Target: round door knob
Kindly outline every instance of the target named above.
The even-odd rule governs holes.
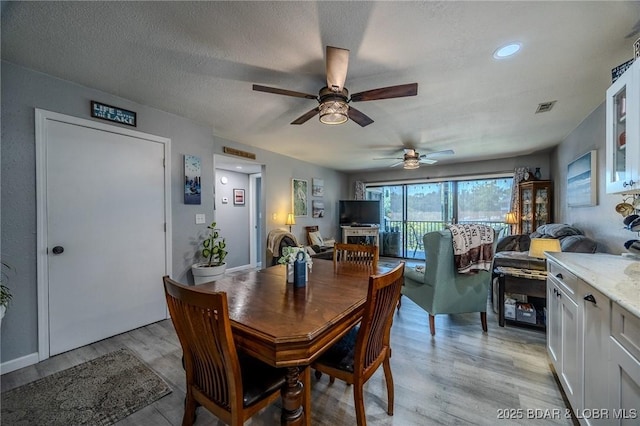
[[[58,254],[62,254],[64,252],[64,248],[61,246],[55,246],[52,250],[53,253],[57,255]]]

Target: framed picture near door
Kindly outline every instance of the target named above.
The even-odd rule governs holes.
[[[234,196],[234,205],[244,205],[245,203],[245,190],[243,189],[235,189],[233,190]]]
[[[300,179],[292,178],[292,201],[294,216],[308,216],[308,181]]]

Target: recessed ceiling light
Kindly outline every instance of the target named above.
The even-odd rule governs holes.
[[[493,56],[497,59],[502,59],[513,55],[518,52],[521,48],[522,44],[517,42],[515,43],[510,43],[499,48],[494,52]]]

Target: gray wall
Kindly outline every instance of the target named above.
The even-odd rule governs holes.
[[[171,138],[172,142],[171,162],[172,166],[172,260],[173,278],[186,283],[192,279],[188,273],[193,260],[198,237],[207,225],[195,225],[195,213],[205,213],[209,222],[215,219],[213,208],[213,155],[222,154],[224,145],[255,153],[257,162],[264,165],[265,231],[284,226],[286,214],[291,209],[290,182],[292,177],[309,179],[319,177],[325,180],[325,203],[329,204],[348,195],[346,176],[338,172],[249,146],[215,137],[209,127],[184,118],[2,61],[2,111],[1,200],[2,209],[0,234],[3,260],[12,264],[16,271],[8,283],[14,298],[2,323],[0,360],[4,363],[37,352],[36,222],[34,109],[39,108],[91,120],[89,108],[90,99],[135,111],[138,115],[138,131]],[[202,204],[198,206],[183,204],[183,154],[199,155],[202,160]],[[335,215],[328,214],[324,219],[300,218],[294,230],[300,238],[304,235],[302,226],[316,224],[322,229],[330,228],[336,221]],[[234,222],[224,223],[223,234],[235,234],[238,230]],[[228,258],[234,262],[243,262],[235,253]],[[243,264],[230,263],[228,267],[237,267]]]
[[[245,265],[249,263],[250,259],[249,245],[247,243],[250,237],[249,221],[250,219],[249,204],[246,198],[250,196],[249,187],[249,175],[225,170],[217,170],[216,171],[216,206],[215,219],[219,228],[223,231],[221,235],[226,241],[228,254],[227,261],[229,265]],[[245,205],[234,205],[233,189],[245,189]],[[227,176],[228,182],[225,186],[220,183],[220,176]],[[228,197],[228,203],[224,205],[221,201],[222,197]]]
[[[626,251],[623,245],[624,241],[638,237],[633,233],[623,229],[622,217],[615,210],[615,205],[622,201],[622,196],[606,194],[605,181],[605,103],[603,102],[573,131],[562,142],[552,153],[552,170],[555,198],[560,201],[555,203],[555,214],[562,222],[572,224],[581,229],[589,236],[599,242],[601,251],[618,254]],[[597,150],[597,206],[568,207],[566,202],[567,186],[567,165],[572,161],[591,150]]]

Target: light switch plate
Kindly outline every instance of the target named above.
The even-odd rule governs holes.
[[[205,214],[196,214],[195,217],[195,223],[198,224],[204,224],[206,221]]]

